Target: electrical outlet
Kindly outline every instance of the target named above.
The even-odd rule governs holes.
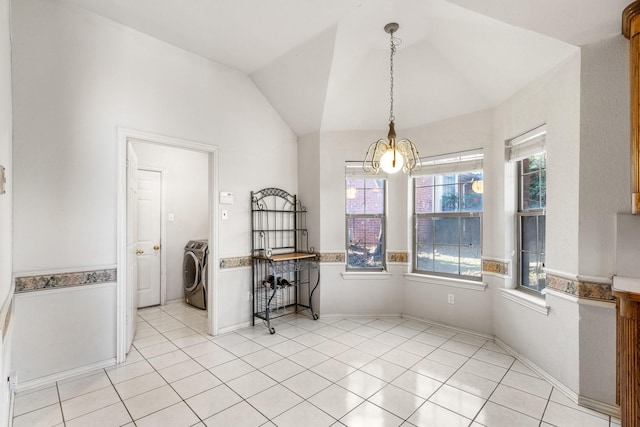
[[[247,292],[247,300],[250,301],[254,298],[253,297],[252,292],[248,291],[250,292]]]
[[[448,303],[450,304],[454,304],[454,294],[448,294]]]

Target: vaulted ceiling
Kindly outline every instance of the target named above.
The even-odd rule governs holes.
[[[382,30],[387,22],[398,22],[401,26],[396,36],[402,40],[395,61],[395,112],[397,127],[412,127],[495,106],[538,77],[576,53],[580,47],[620,33],[621,12],[630,0],[183,0],[62,0],[84,8],[129,27],[247,74],[295,132],[300,135],[318,131],[327,131],[386,128],[389,112],[389,35]]]

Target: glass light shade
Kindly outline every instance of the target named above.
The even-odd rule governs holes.
[[[387,173],[392,174],[397,172],[401,170],[404,164],[404,158],[401,153],[396,150],[390,149],[381,156],[380,161],[380,167]],[[394,156],[395,151],[395,165],[393,164]]]

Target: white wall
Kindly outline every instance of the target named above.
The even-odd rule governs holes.
[[[504,167],[504,141],[547,122],[547,185],[546,266],[555,270],[576,274],[578,266],[578,215],[580,170],[579,166],[580,120],[580,57],[579,53],[572,58],[507,101],[497,109],[494,122],[495,148],[494,163],[490,166],[503,182],[502,197],[516,204],[511,195],[517,183],[509,178],[509,167]],[[505,280],[495,277],[489,278],[494,294],[494,334],[498,338],[529,359],[575,392],[579,392],[579,312],[577,303],[547,295],[546,302],[551,307],[547,316],[506,299],[498,289],[505,287],[515,287],[517,280],[517,259],[514,234],[515,229],[514,206],[501,205],[499,200],[494,213],[494,229],[505,229],[504,239],[496,241],[494,256],[512,261],[513,275]]]
[[[321,242],[322,229],[321,228],[321,216],[323,212],[320,201],[321,196],[320,189],[320,162],[318,161],[320,154],[320,133],[312,133],[299,138],[298,141],[298,198],[307,210],[307,227],[309,238],[309,245],[316,251],[322,251]],[[321,302],[322,286],[319,286],[316,290],[313,297],[313,302],[314,310],[318,313],[322,312]],[[321,267],[321,276],[323,268]]]
[[[152,143],[134,142],[133,146],[138,158],[139,169],[144,169],[149,167],[155,170],[163,170],[163,206],[166,213],[174,214],[174,220],[167,222],[161,226],[166,227],[166,235],[161,247],[166,253],[166,301],[184,298],[183,273],[184,246],[189,240],[198,239],[207,239],[209,228],[208,187],[209,157],[208,153],[170,147]]]
[[[12,150],[11,59],[10,20],[10,5],[8,0],[1,0],[0,5],[0,164],[6,168],[6,193],[0,196],[0,306],[3,311],[0,315],[0,319],[4,319],[11,302],[12,294],[12,244],[13,240],[12,223],[13,171]],[[10,373],[12,340],[11,335],[3,336],[0,346],[0,360],[1,378],[6,379]],[[8,425],[9,407],[9,400],[8,391],[3,380],[0,384],[0,425]]]
[[[15,184],[14,213],[14,272],[44,272],[63,269],[81,269],[87,266],[113,266],[116,261],[117,130],[121,127],[211,144],[219,147],[219,189],[236,194],[234,205],[225,206],[230,216],[220,228],[220,257],[249,254],[250,191],[268,186],[281,187],[293,193],[297,191],[297,155],[296,138],[247,76],[65,3],[40,0],[13,1],[14,97],[14,174]],[[16,331],[32,331],[38,320],[25,314],[30,311],[23,306],[16,314]],[[225,305],[246,299],[244,286],[238,285],[220,293]],[[98,324],[111,325],[114,321],[115,301],[92,315]],[[58,329],[63,339],[72,344],[78,337],[72,330]],[[54,350],[54,341],[46,340],[40,343],[42,355]],[[29,336],[16,340],[17,352],[23,352]],[[48,373],[32,365],[20,368],[43,376]],[[111,342],[115,356],[114,337],[96,335],[95,339]],[[83,304],[90,306],[95,303],[95,295],[87,293]],[[74,360],[77,366],[93,362],[86,358]],[[54,319],[52,327],[63,324],[63,319]]]
[[[615,272],[616,213],[631,211],[630,167],[629,58],[629,42],[622,34],[582,48],[580,162],[580,227],[579,246],[580,256],[579,273],[586,276],[609,277]]]
[[[16,340],[14,346],[13,365],[18,375],[19,384],[36,380],[47,376],[90,366],[98,367],[115,363],[116,313],[111,309],[115,306],[116,294],[116,283],[74,287],[44,292],[33,292],[16,295],[16,326],[14,333]]]
[[[629,43],[622,34],[582,48],[581,85],[580,179],[579,238],[579,273],[583,276],[601,278],[609,281],[616,270],[616,218],[618,213],[630,213],[630,136]],[[580,395],[593,400],[615,404],[615,375],[616,315],[613,303],[606,307],[580,306]]]

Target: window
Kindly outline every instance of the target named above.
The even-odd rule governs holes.
[[[545,288],[546,276],[544,271],[545,263],[545,231],[546,221],[545,217],[546,199],[546,153],[539,154],[530,156],[518,162],[519,177],[518,242],[519,286],[538,292]]]
[[[347,165],[346,190],[346,228],[347,270],[365,270],[380,271],[385,269],[385,227],[386,181],[385,177],[358,176],[357,172],[350,174],[350,169]],[[361,170],[361,162],[357,167]]]
[[[423,167],[429,174],[415,177],[413,193],[414,207],[414,252],[413,269],[415,273],[431,274],[473,280],[481,280],[482,229],[483,192],[482,153],[471,152],[440,158],[423,160]]]
[[[518,259],[518,288],[540,293],[546,286],[545,262],[546,218],[545,214],[546,204],[546,154],[545,150],[546,138],[546,126],[542,125],[520,136],[507,141],[506,148],[507,160],[517,164],[517,231],[516,235]]]

